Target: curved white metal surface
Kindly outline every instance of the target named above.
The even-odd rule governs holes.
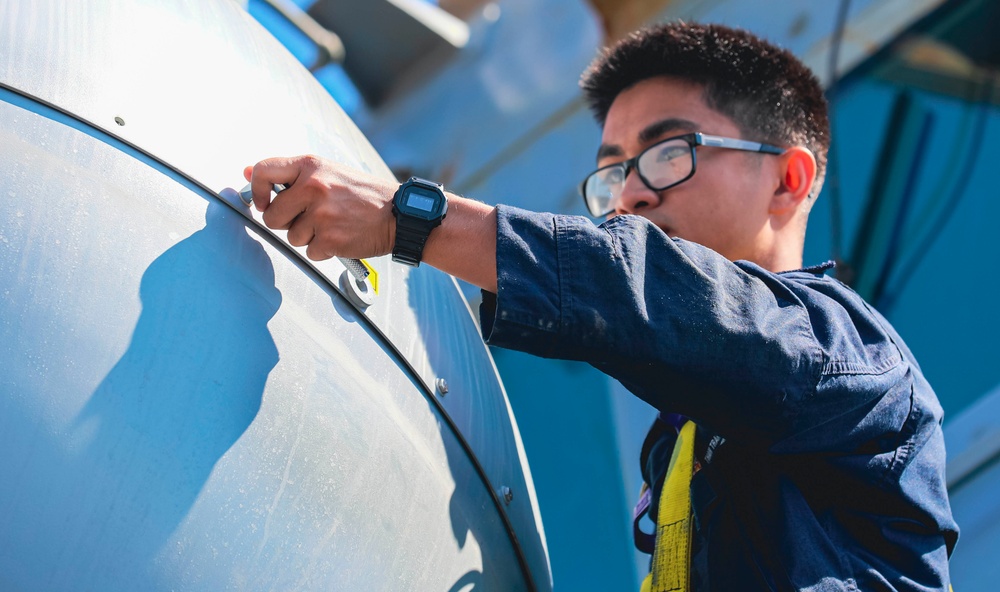
[[[425,267],[411,272],[382,258],[371,261],[380,274],[381,294],[363,318],[332,293],[340,263],[309,264],[242,210],[243,219],[218,202],[193,201],[161,186],[171,179],[191,192],[241,186],[242,166],[274,154],[317,153],[385,176],[390,173],[363,136],[310,75],[233,2],[119,2],[6,2],[0,8],[0,85],[69,114],[62,122],[44,110],[0,104],[7,195],[21,206],[3,229],[4,255],[4,365],[12,370],[0,380],[6,428],[0,435],[7,451],[29,451],[58,469],[5,455],[0,462],[22,484],[0,489],[10,502],[0,507],[23,511],[22,536],[7,539],[39,553],[32,577],[54,556],[43,548],[45,529],[32,534],[28,524],[32,509],[73,504],[73,486],[59,475],[75,475],[85,499],[95,504],[117,485],[101,471],[125,474],[124,494],[154,514],[169,505],[168,529],[154,530],[155,545],[118,538],[118,551],[172,566],[195,579],[172,580],[193,588],[204,579],[184,549],[232,548],[232,557],[247,557],[238,527],[261,526],[227,505],[231,527],[203,530],[227,503],[253,490],[247,463],[272,472],[282,460],[317,463],[339,443],[357,453],[339,467],[353,467],[364,486],[337,490],[279,479],[279,491],[301,488],[300,497],[357,508],[352,528],[396,527],[411,521],[408,514],[382,519],[362,497],[411,508],[428,478],[442,475],[439,455],[427,455],[428,441],[443,449],[455,483],[437,482],[456,489],[447,517],[425,509],[408,535],[448,525],[460,552],[481,556],[489,568],[449,557],[448,565],[466,565],[467,583],[506,581],[511,557],[469,551],[484,545],[475,531],[506,517],[538,589],[550,588],[547,554],[530,476],[507,400],[465,302],[450,278]],[[263,392],[242,403],[242,417],[225,438],[216,434],[215,422],[233,420],[213,402],[215,415],[183,436],[167,435],[183,415],[181,401],[161,419],[156,406],[117,410],[117,393],[163,383],[187,392],[195,383],[182,377],[193,368],[203,373],[202,395],[238,383],[238,392]],[[220,438],[189,466],[183,460],[165,472],[202,485],[161,506],[137,493],[148,481],[137,465],[188,438],[189,445],[199,437]],[[323,537],[304,527],[341,514],[318,512],[311,521],[281,524],[289,533],[282,544],[304,535],[316,577],[370,574],[361,546],[342,563],[332,567],[321,544],[334,545],[344,530],[329,523]],[[376,407],[314,414],[318,393],[342,393],[346,382],[409,401],[393,412],[364,388],[348,400]],[[171,267],[165,257],[175,242],[186,246],[182,261],[198,262],[191,282],[216,280],[226,288],[209,292],[157,271],[155,281],[133,276]],[[299,401],[269,434],[287,446],[247,439],[260,428],[272,387],[277,401]],[[411,573],[416,556],[391,560],[381,555],[374,561],[396,577],[454,579],[453,569]],[[107,529],[121,533],[137,524],[101,524],[82,515],[61,517],[75,529],[77,546]],[[145,290],[189,302],[147,323]],[[391,462],[394,478],[380,485],[376,473],[363,470],[366,454],[379,451]],[[242,262],[235,271],[201,263],[219,249]],[[448,380],[450,393],[430,406],[426,397],[438,376]],[[346,433],[399,437],[358,449]],[[289,496],[275,494],[271,504],[256,504],[256,512],[275,514]],[[87,438],[98,438],[100,454],[76,465],[67,458],[87,458]],[[80,551],[76,576],[99,578]],[[140,150],[160,176],[135,171]],[[423,418],[421,436],[407,436],[412,412]],[[515,494],[510,505],[498,504],[497,490],[506,485]],[[387,494],[385,485],[412,482],[415,491]],[[115,441],[101,440],[103,416],[112,422]],[[305,432],[315,452],[301,457],[302,441],[288,448]],[[139,149],[130,157],[101,131]],[[268,546],[261,544],[246,571],[257,569]],[[42,169],[53,184],[43,192],[34,189]],[[357,365],[381,368],[376,374],[352,377]],[[132,458],[101,466],[103,452]],[[162,440],[144,442],[142,432],[162,430]],[[222,334],[229,349],[225,354],[210,345]],[[102,193],[107,199],[102,217],[93,206]],[[168,548],[176,544],[182,558],[171,564]],[[182,338],[170,333],[186,313],[195,317],[180,323]],[[210,376],[209,367],[223,369],[223,384]],[[274,458],[252,458],[270,444]],[[110,148],[119,157],[86,158]],[[303,358],[295,368],[283,347]],[[169,485],[150,476],[152,490]],[[186,364],[170,365],[171,356],[182,356]],[[13,568],[7,581],[24,582]],[[239,462],[231,457],[246,443]],[[408,381],[411,368],[421,386]]]
[[[501,515],[469,456],[417,384],[354,311],[274,244],[221,203],[94,138],[1,101],[0,169],[11,214],[0,223],[2,298],[0,415],[0,497],[5,535],[0,538],[0,588],[7,590],[118,590],[451,589],[471,583],[490,589],[528,589]]]

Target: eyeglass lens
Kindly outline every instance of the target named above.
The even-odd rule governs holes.
[[[685,139],[671,139],[650,147],[639,156],[636,167],[646,185],[655,190],[662,190],[685,179],[692,172],[693,166],[692,148]],[[595,215],[603,215],[615,209],[615,200],[621,195],[625,181],[625,164],[617,164],[600,169],[589,176],[585,182],[584,193],[591,213]]]

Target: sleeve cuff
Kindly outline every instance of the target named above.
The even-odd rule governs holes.
[[[560,329],[562,312],[557,234],[557,217],[551,214],[542,214],[507,206],[497,206],[497,294],[483,291],[483,299],[480,309],[480,320],[484,338],[487,344],[515,349],[550,358]]]

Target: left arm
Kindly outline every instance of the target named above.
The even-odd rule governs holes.
[[[270,228],[287,230],[287,241],[294,246],[307,246],[306,253],[311,260],[324,260],[336,256],[359,258],[385,255],[392,251],[395,235],[395,220],[392,214],[392,199],[397,185],[315,156],[300,156],[291,158],[270,158],[246,169],[244,174],[251,183],[255,205],[263,214],[264,223]],[[496,291],[496,215],[494,207],[449,193],[449,211],[442,225],[430,233],[423,255],[423,262],[486,290]],[[271,200],[271,187],[279,182],[290,187]]]
[[[736,429],[759,428],[773,434],[814,394],[823,366],[824,353],[813,332],[811,314],[800,298],[773,274],[747,262],[734,263],[698,244],[672,239],[640,216],[619,216],[598,227],[581,217],[538,214],[501,206],[498,211],[498,293],[485,295],[481,312],[483,331],[489,343],[547,357],[585,361],[610,375],[659,410],[686,414],[729,436]]]

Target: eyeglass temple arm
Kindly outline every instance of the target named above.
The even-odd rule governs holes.
[[[696,136],[700,144],[707,146],[711,146],[755,152],[759,152],[773,154],[783,154],[785,150],[779,147],[762,143],[723,137],[698,133]]]

